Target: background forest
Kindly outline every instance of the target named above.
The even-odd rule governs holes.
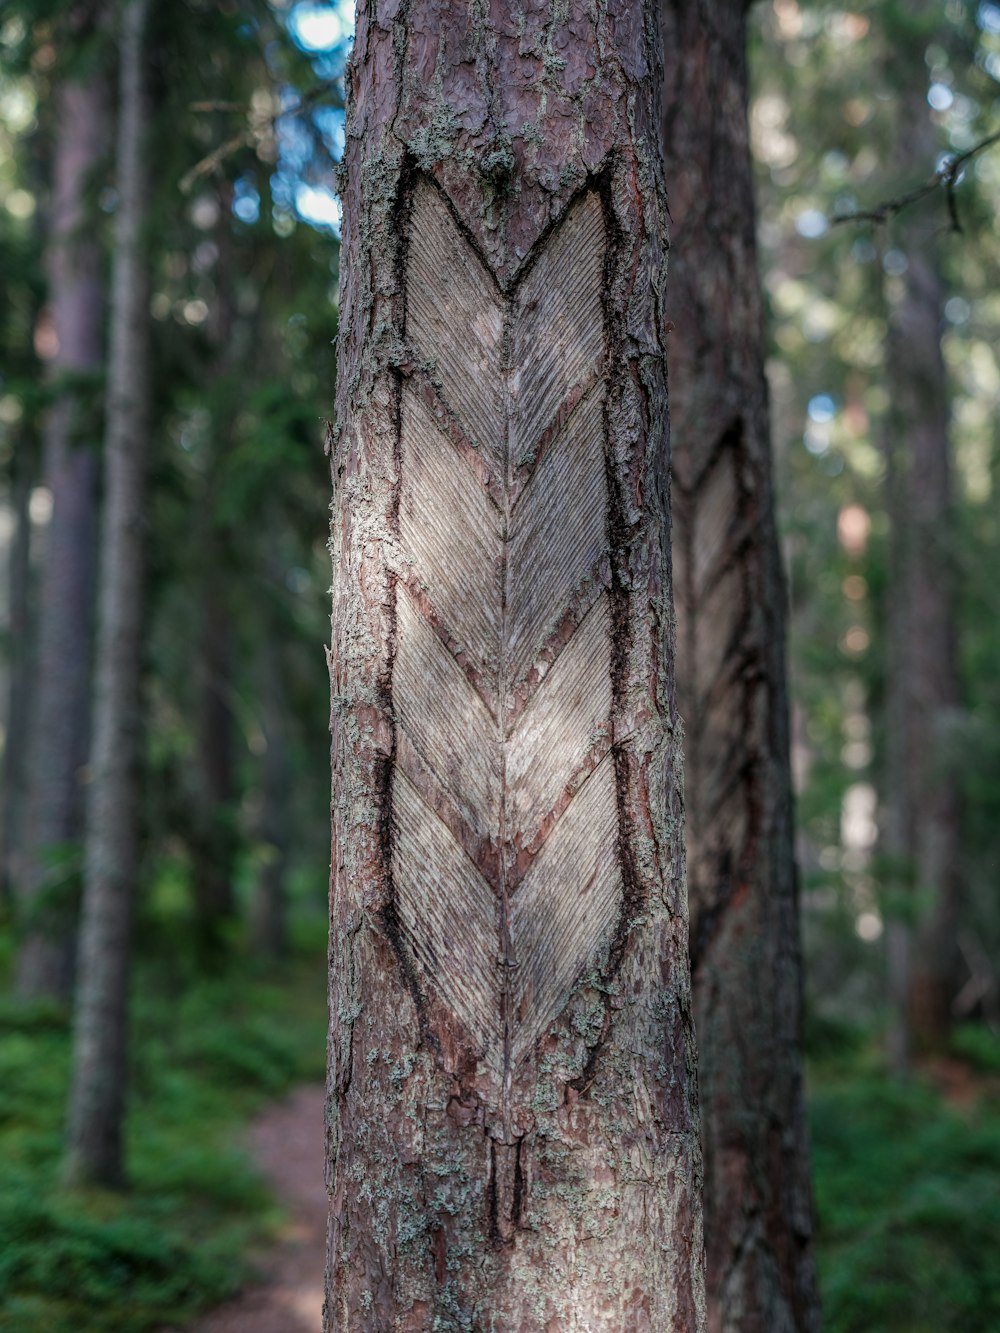
[[[262,0],[187,0],[148,11],[144,211],[129,238],[131,186],[114,154],[120,42],[115,7],[79,0],[9,0],[0,11],[0,710],[0,1330],[124,1332],[182,1326],[241,1287],[283,1220],[243,1146],[246,1123],[265,1104],[324,1076],[328,843],[328,430],[335,378],[340,210],[336,189],[352,7]],[[804,949],[806,1076],[825,1327],[838,1332],[1000,1329],[1000,505],[1000,140],[1000,14],[1000,4],[929,0],[919,5],[759,0],[751,19],[751,137],[757,168],[758,238],[767,305],[774,468],[788,586],[793,749]],[[91,735],[102,452],[124,388],[108,340],[129,244],[150,273],[141,340],[125,341],[123,361],[150,383],[138,762],[131,778],[138,833],[126,1070],[126,1191],[67,1179],[64,1151]],[[925,940],[948,962],[945,1003],[902,994]],[[919,425],[938,420],[945,449],[911,467]]]

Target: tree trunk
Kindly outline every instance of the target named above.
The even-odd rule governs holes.
[[[16,444],[12,467],[11,507],[14,529],[8,560],[8,676],[6,722],[3,749],[2,787],[0,791],[0,906],[14,902],[21,876],[21,851],[23,840],[24,794],[28,773],[26,760],[27,728],[31,678],[31,528],[30,501],[35,475],[35,450],[33,442],[23,434]]]
[[[672,220],[667,309],[675,327],[668,346],[674,491],[674,587],[677,612],[677,690],[685,725],[686,823],[692,966],[705,1163],[705,1218],[709,1328],[733,1333],[777,1333],[820,1328],[801,1066],[801,967],[784,654],[785,591],[774,516],[763,326],[747,116],[746,7],[743,0],[660,0],[665,59],[664,133]]]
[[[83,797],[81,778],[89,739],[90,662],[93,630],[93,587],[99,460],[95,446],[96,416],[72,385],[72,377],[96,376],[101,369],[104,290],[101,253],[87,199],[107,146],[106,70],[98,67],[81,79],[68,75],[58,89],[54,181],[47,260],[52,328],[57,343],[48,364],[59,393],[46,422],[44,445],[44,482],[53,499],[40,592],[37,664],[29,746],[30,778],[20,909],[24,928],[15,984],[21,996],[67,996],[71,987],[75,905],[71,891],[75,847],[82,833]],[[96,4],[75,9],[73,31],[95,23]]]
[[[898,1073],[906,1070],[911,1044],[929,1048],[943,1044],[951,1024],[951,1005],[958,988],[958,921],[961,885],[961,829],[957,775],[948,754],[948,729],[959,708],[947,373],[941,350],[944,290],[932,236],[941,223],[915,212],[901,215],[899,241],[908,260],[899,295],[890,312],[886,369],[890,402],[887,471],[888,506],[892,536],[888,595],[890,636],[887,681],[887,757],[884,848],[908,906],[890,915],[888,935],[890,978],[894,1015],[889,1040],[889,1060]],[[934,162],[937,144],[922,81],[902,97],[897,153],[901,174],[918,180]],[[923,43],[913,54],[922,60]]]
[[[125,1075],[127,990],[132,906],[138,863],[142,594],[144,562],[144,476],[149,427],[148,288],[145,251],[147,122],[143,46],[148,0],[132,0],[123,10],[120,46],[120,91],[117,169],[119,204],[114,252],[105,468],[106,494],[101,553],[99,627],[96,661],[95,728],[87,817],[84,887],[65,1173],[70,1183],[118,1184],[122,1177],[122,1128]]]
[[[335,469],[333,682],[334,824],[331,961],[330,1112],[331,1212],[326,1329],[702,1330],[700,1166],[683,882],[680,774],[670,635],[669,490],[662,306],[665,210],[654,91],[661,72],[654,9],[642,0],[617,0],[592,12],[437,0],[378,5],[361,0],[350,72]]]
[[[289,730],[278,643],[273,628],[269,639],[261,647],[262,664],[260,697],[262,701],[265,748],[261,764],[258,840],[264,844],[265,856],[256,887],[253,909],[253,938],[256,951],[265,957],[280,958],[287,953],[288,937],[286,881],[288,870],[293,775],[289,755]]]
[[[228,182],[218,186],[219,219],[215,234],[219,252],[216,270],[217,288],[210,329],[215,355],[211,373],[211,429],[202,502],[200,545],[205,563],[200,592],[201,631],[197,745],[198,789],[202,805],[194,814],[198,825],[193,842],[193,885],[201,946],[209,963],[224,946],[225,930],[237,910],[233,883],[238,842],[236,822],[236,785],[234,773],[234,721],[231,700],[233,684],[233,618],[228,607],[234,584],[228,536],[217,512],[227,455],[232,448],[232,422],[241,401],[236,382],[238,372],[235,299],[238,276],[234,260],[231,227],[232,190]]]
[[[219,541],[210,531],[205,540],[206,565],[202,595],[201,671],[197,745],[198,789],[203,805],[194,815],[199,826],[195,837],[193,870],[195,906],[202,942],[210,956],[221,948],[225,925],[234,915],[233,872],[236,846],[235,827],[235,788],[233,770],[233,720],[230,702],[232,625],[226,599],[226,586]]]

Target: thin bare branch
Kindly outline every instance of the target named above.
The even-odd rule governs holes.
[[[179,187],[183,194],[189,193],[197,181],[202,177],[210,174],[229,156],[243,147],[253,145],[258,137],[252,130],[246,129],[220,144],[191,168],[180,180]]]
[[[203,101],[191,103],[188,108],[194,112],[214,112],[241,113],[248,120],[248,128],[226,140],[211,151],[184,174],[179,183],[180,192],[188,194],[199,179],[212,173],[230,156],[241,148],[258,143],[266,134],[271,133],[279,121],[290,116],[300,115],[322,99],[327,94],[337,90],[339,80],[324,80],[302,95],[297,102],[270,116],[262,116],[246,104],[221,101]]]
[[[206,100],[189,103],[189,110],[196,113],[219,112],[235,113],[247,111],[245,103],[238,102],[215,100]]]
[[[940,190],[944,191],[952,231],[962,232],[957,209],[956,187],[964,166],[977,155],[1000,142],[1000,130],[985,137],[968,149],[959,154],[945,158],[930,180],[897,197],[883,201],[871,209],[834,214],[831,220],[833,224],[868,222],[877,225],[886,223],[904,209]]]

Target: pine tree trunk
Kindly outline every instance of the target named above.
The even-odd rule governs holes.
[[[820,1328],[801,1067],[801,972],[784,653],[785,591],[774,517],[763,325],[747,118],[746,7],[742,0],[660,0],[665,60],[664,132],[672,223],[667,309],[674,327],[668,346],[674,490],[674,587],[677,612],[677,690],[685,729],[686,823],[692,964],[705,1168],[705,1220],[709,1329],[733,1333],[780,1333]]]
[[[14,528],[8,559],[8,644],[7,661],[8,675],[6,720],[3,749],[2,786],[0,790],[0,904],[14,903],[21,876],[21,851],[23,839],[24,796],[28,773],[26,760],[28,710],[30,706],[31,660],[31,528],[30,501],[35,475],[35,451],[32,441],[23,436],[16,442],[12,470],[11,505]]]
[[[233,885],[237,849],[233,714],[231,702],[233,667],[233,620],[228,603],[233,591],[227,535],[218,515],[220,481],[232,443],[232,422],[239,400],[234,387],[237,353],[235,296],[238,277],[235,267],[231,231],[232,189],[227,183],[218,188],[219,219],[215,234],[219,255],[216,269],[218,290],[209,329],[215,353],[211,374],[211,430],[202,503],[200,544],[204,568],[200,590],[201,639],[197,739],[198,792],[202,805],[195,813],[197,827],[193,842],[193,885],[201,942],[209,962],[224,945],[225,929],[237,909]]]
[[[83,903],[65,1170],[68,1181],[118,1184],[122,1178],[122,1128],[125,1075],[127,991],[132,905],[138,861],[142,596],[144,564],[144,476],[149,427],[148,294],[144,233],[147,207],[147,110],[143,50],[149,0],[132,0],[123,10],[120,46],[120,91],[117,169],[119,204],[114,251],[105,468],[105,504],[101,553],[99,616],[95,679],[95,728],[88,804]]]
[[[951,1005],[958,989],[958,921],[961,891],[961,827],[957,774],[948,754],[948,730],[960,706],[954,614],[955,590],[947,375],[941,348],[944,290],[932,234],[941,223],[917,212],[902,215],[898,224],[907,265],[889,320],[887,383],[890,396],[887,499],[892,535],[888,596],[890,637],[887,683],[887,757],[884,846],[897,881],[914,908],[890,917],[888,947],[894,1018],[889,1040],[889,1060],[898,1073],[906,1069],[912,1044],[924,1048],[942,1045],[951,1025]],[[935,160],[936,140],[921,82],[902,98],[897,159],[903,177],[919,179]]]
[[[286,699],[274,629],[267,642],[261,645],[262,664],[260,697],[263,709],[263,728],[266,747],[262,758],[260,782],[260,813],[257,837],[264,844],[265,856],[256,887],[253,909],[253,937],[256,951],[265,957],[280,958],[287,953],[288,936],[286,879],[288,871],[293,775],[289,755],[289,732]]]
[[[235,903],[232,884],[235,854],[233,748],[233,722],[229,694],[231,686],[232,630],[218,540],[210,533],[205,541],[206,565],[202,595],[201,670],[197,753],[199,776],[198,790],[204,805],[195,815],[199,823],[193,868],[195,905],[203,941],[210,953],[221,947],[225,923],[234,915]]]
[[[361,0],[350,72],[335,473],[333,681],[334,823],[331,960],[330,1111],[331,1214],[327,1330],[702,1330],[700,1167],[683,883],[680,778],[670,636],[669,491],[662,305],[664,202],[654,90],[661,74],[654,8],[641,0],[616,0],[594,11],[436,0],[384,5]]]
[[[83,809],[82,775],[89,741],[90,685],[99,458],[95,446],[96,416],[72,385],[72,376],[96,376],[101,368],[104,289],[101,252],[87,198],[107,150],[108,124],[105,69],[97,67],[81,78],[67,75],[57,92],[54,182],[47,254],[49,305],[57,347],[49,363],[52,379],[62,383],[46,423],[44,442],[44,483],[53,498],[41,584],[34,700],[31,720],[28,807],[20,908],[24,931],[17,967],[16,987],[20,996],[68,996],[71,988],[75,906],[66,881],[72,882],[75,847],[82,835]],[[72,34],[96,22],[97,4],[75,7],[70,21]]]

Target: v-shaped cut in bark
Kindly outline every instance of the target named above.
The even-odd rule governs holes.
[[[565,1001],[578,974],[606,938],[621,903],[615,782],[610,758],[612,629],[607,591],[609,547],[604,441],[602,278],[606,243],[601,202],[593,192],[579,198],[508,293],[503,293],[458,228],[436,188],[421,180],[414,194],[407,276],[406,331],[416,371],[402,384],[399,537],[411,571],[397,591],[397,641],[392,688],[397,721],[394,881],[406,938],[426,985],[435,988],[466,1029],[477,1051],[506,1087],[511,1070]],[[468,977],[493,978],[486,1007],[469,990]],[[495,895],[495,930],[485,929],[484,884]]]

